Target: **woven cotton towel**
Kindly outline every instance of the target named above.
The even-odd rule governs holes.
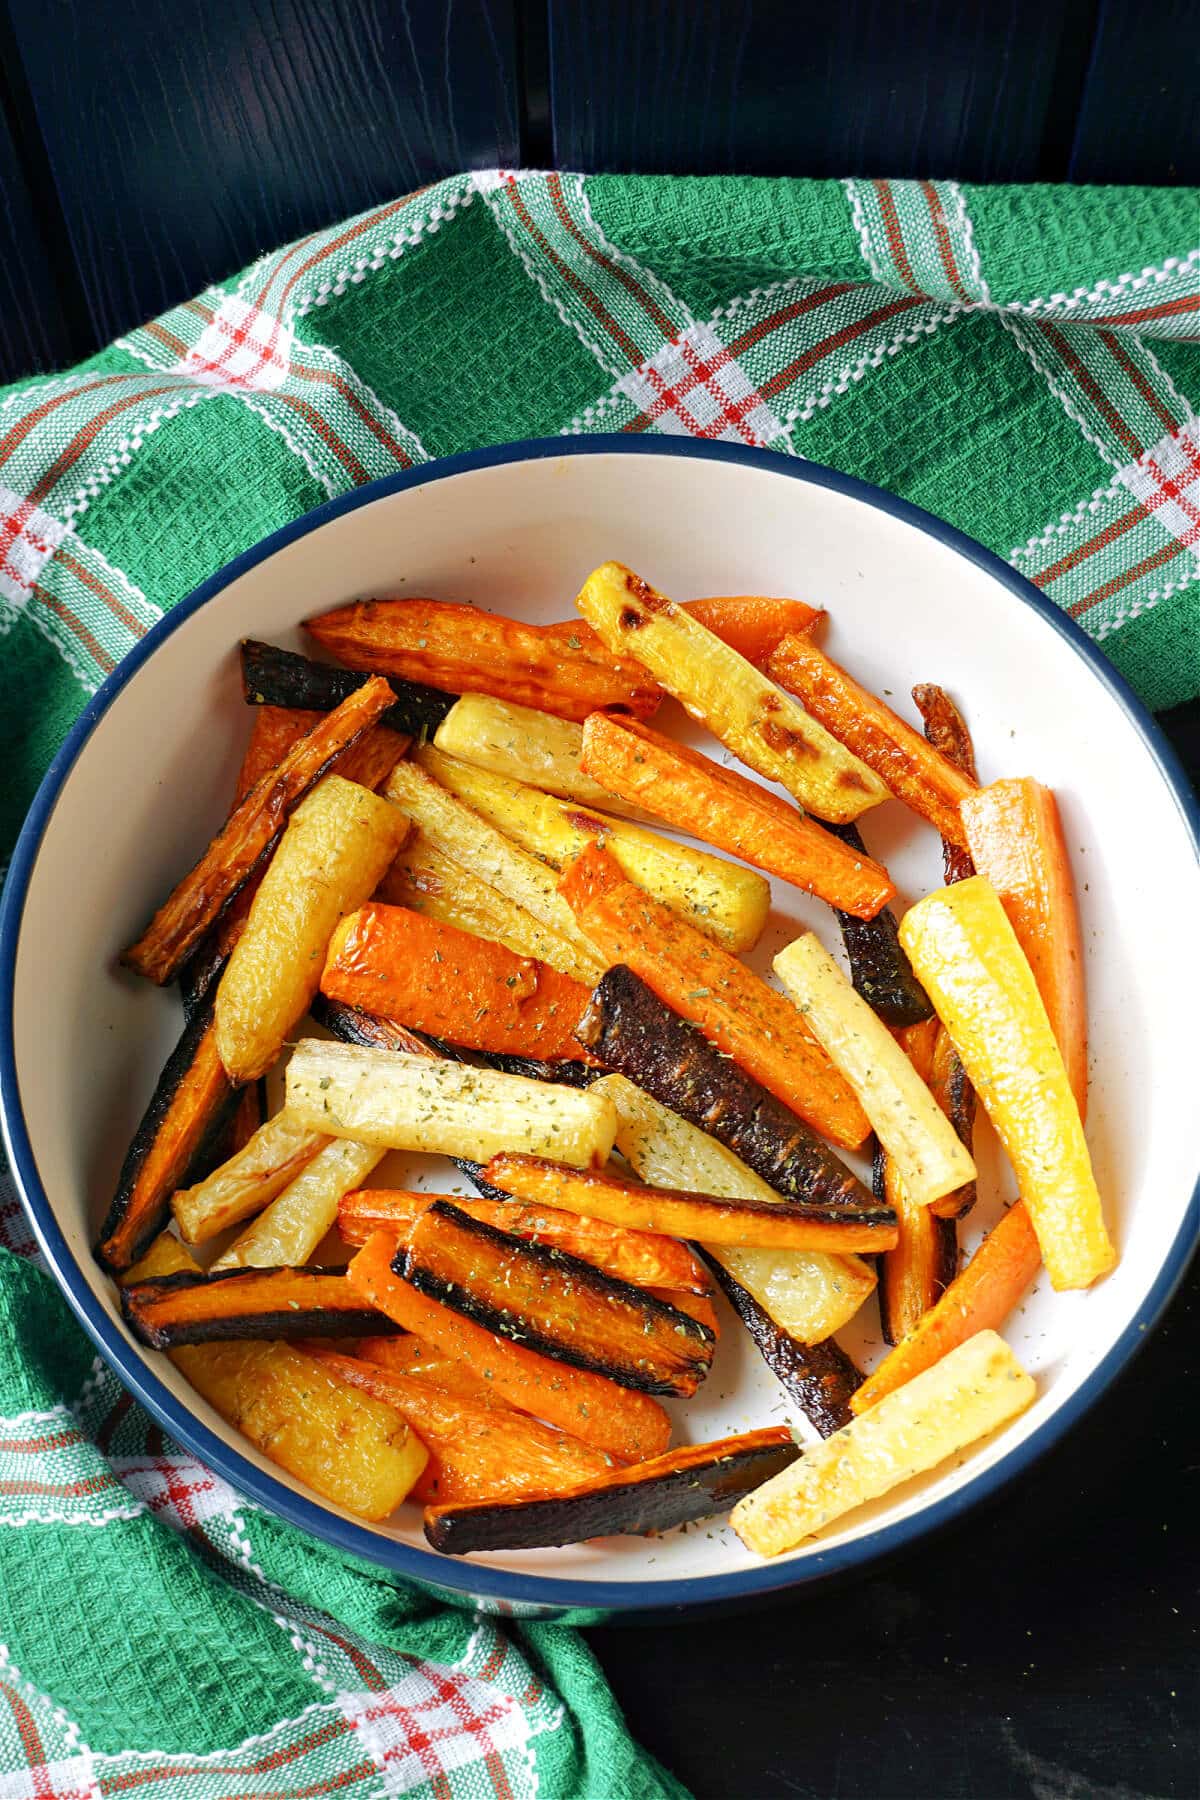
[[[277,252],[114,344],[81,368],[0,395],[0,610],[4,787],[0,853],[6,856],[42,771],[83,702],[152,622],[237,552],[331,495],[452,451],[529,436],[602,432],[694,433],[815,459],[892,489],[981,538],[1079,620],[1155,708],[1200,692],[1200,209],[1195,192],[961,187],[951,182],[823,182],[480,173],[453,178]],[[239,1498],[159,1433],[75,1335],[46,1273],[0,1251],[0,1527],[0,1795],[108,1796],[151,1789],[165,1800],[313,1794],[638,1799],[681,1791],[633,1747],[581,1642],[555,1627],[497,1629],[360,1576]],[[0,1199],[0,1233],[28,1253],[14,1201]]]

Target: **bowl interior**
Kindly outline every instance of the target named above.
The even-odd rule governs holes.
[[[1077,881],[1087,959],[1092,1080],[1088,1136],[1122,1263],[1094,1292],[1055,1296],[1041,1277],[1006,1332],[1039,1383],[1039,1399],[1024,1419],[938,1473],[901,1489],[787,1558],[796,1579],[832,1545],[849,1544],[944,1500],[1018,1449],[1063,1409],[1140,1312],[1182,1227],[1196,1172],[1193,1061],[1184,1044],[1194,1011],[1181,989],[1196,973],[1180,961],[1177,920],[1200,916],[1200,878],[1182,811],[1133,720],[1070,643],[987,567],[858,495],[792,477],[784,467],[677,456],[604,453],[493,463],[385,495],[323,523],[240,575],[168,634],[109,705],[64,781],[31,875],[16,956],[12,1012],[19,1097],[41,1189],[96,1304],[168,1391],[275,1482],[291,1486],[196,1398],[166,1359],[133,1346],[89,1247],[127,1143],[179,1026],[178,1001],[116,970],[115,957],[223,817],[248,727],[235,665],[237,639],[248,634],[298,644],[297,619],[362,593],[437,594],[541,622],[569,616],[580,580],[598,561],[618,556],[672,595],[751,593],[796,595],[829,608],[828,651],[913,718],[907,691],[920,679],[943,683],[965,707],[983,779],[1030,772],[1057,789]],[[624,1539],[485,1558],[488,1567],[575,1583],[684,1581],[758,1566],[724,1524],[717,1521],[655,1540]],[[712,1376],[694,1401],[677,1407],[681,1435],[697,1440],[787,1417],[781,1391],[729,1316]],[[905,900],[941,883],[935,835],[891,801],[864,821],[869,846],[887,860]],[[761,968],[802,922],[837,944],[829,909],[777,885],[769,930],[753,961]],[[473,1570],[426,1552],[415,1507],[387,1526],[362,1530],[421,1550],[431,1579],[469,1588]],[[873,1305],[842,1341],[868,1363],[880,1353]],[[456,1171],[406,1158],[400,1179],[451,1188]],[[999,1211],[994,1198],[968,1221],[963,1240],[971,1248]],[[999,1164],[989,1132],[980,1131],[984,1188]],[[666,704],[662,725],[700,742],[678,707]]]

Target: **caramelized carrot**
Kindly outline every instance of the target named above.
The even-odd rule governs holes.
[[[664,1288],[654,1288],[650,1290],[655,1296],[687,1313],[710,1331],[714,1339],[719,1341],[720,1327],[718,1315],[711,1299],[704,1295],[693,1292],[681,1292],[677,1290]]]
[[[592,845],[575,860],[559,884],[581,927],[612,964],[624,964],[677,1013],[691,1021],[716,1048],[732,1058],[795,1113],[839,1145],[854,1147],[863,1142],[871,1128],[856,1095],[803,1026],[801,1012],[730,955],[623,877],[617,864],[602,847]]]
[[[356,1355],[361,1360],[379,1367],[393,1374],[419,1379],[442,1390],[490,1407],[514,1410],[494,1389],[490,1382],[474,1373],[468,1365],[410,1333],[397,1336],[373,1336],[360,1339]]]
[[[638,722],[597,712],[584,723],[581,770],[620,799],[654,813],[675,828],[729,852],[859,918],[871,919],[896,892],[885,870],[764,787]]]
[[[627,1462],[639,1461],[661,1453],[670,1439],[670,1421],[661,1406],[649,1395],[620,1386],[604,1377],[568,1366],[507,1340],[421,1293],[394,1273],[391,1264],[396,1249],[394,1234],[382,1230],[374,1234],[348,1267],[348,1277],[369,1302],[399,1325],[469,1365],[492,1382],[498,1394],[512,1404]]]
[[[880,699],[862,687],[804,636],[794,634],[777,646],[768,663],[769,676],[800,699],[807,711],[883,780],[892,793],[933,824],[945,839],[960,846],[966,841],[958,810],[961,801],[975,791],[975,784]]]
[[[581,1057],[573,1032],[587,1004],[588,989],[545,963],[515,955],[503,946],[406,908],[371,902],[342,920],[331,940],[320,986],[327,998],[387,1016],[470,1050],[522,1054],[545,1060]]]
[[[238,805],[263,776],[273,770],[293,746],[319,723],[324,714],[304,709],[265,705],[254,710],[249,738],[236,784],[234,806]]]
[[[1072,878],[1054,792],[1027,778],[998,780],[965,799],[961,814],[975,868],[995,889],[1031,967],[1068,1073],[1082,1118],[1087,1113],[1087,1034],[1082,947]]]
[[[935,1304],[853,1395],[850,1406],[856,1415],[863,1412],[893,1390],[902,1386],[982,1330],[999,1328],[1018,1303],[1041,1264],[1039,1245],[1025,1206],[1020,1201],[1007,1212]]]

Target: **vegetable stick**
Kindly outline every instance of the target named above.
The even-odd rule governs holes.
[[[896,1228],[870,1218],[866,1223],[850,1215],[778,1201],[762,1203],[744,1199],[729,1201],[704,1193],[646,1187],[611,1170],[578,1172],[539,1157],[505,1154],[492,1157],[484,1172],[488,1183],[526,1202],[546,1204],[634,1229],[714,1244],[740,1245],[753,1248],[858,1252],[888,1249],[895,1243]]]
[[[841,1428],[851,1417],[850,1400],[862,1381],[858,1368],[832,1337],[810,1345],[791,1335],[781,1323],[766,1294],[767,1303],[741,1281],[715,1247],[702,1251],[720,1286],[765,1361],[792,1402],[823,1437]]]
[[[626,875],[702,933],[733,950],[750,949],[760,936],[770,908],[769,885],[760,874],[654,834],[628,821],[607,816],[449,757],[427,744],[417,751],[414,760],[441,784],[526,851],[561,869],[592,842],[603,842]]]
[[[245,639],[240,647],[243,694],[249,705],[279,712],[315,708],[314,717],[334,709],[369,679],[362,673],[317,662],[258,640]],[[389,683],[396,699],[381,716],[381,726],[405,736],[422,736],[432,732],[454,702],[453,698],[433,688],[398,680]]]
[[[503,1338],[424,1295],[394,1273],[391,1265],[395,1250],[394,1235],[383,1230],[373,1235],[349,1265],[347,1277],[367,1301],[403,1328],[467,1364],[506,1401],[623,1460],[636,1462],[661,1453],[670,1439],[670,1421],[660,1405],[650,1395],[621,1387],[602,1376],[571,1368]]]
[[[785,638],[768,661],[770,677],[801,700],[807,712],[876,773],[893,793],[934,826],[943,837],[960,846],[965,840],[957,807],[976,785],[876,696],[864,689],[805,636]]]
[[[580,1166],[604,1163],[611,1149],[617,1123],[611,1101],[593,1090],[580,1090],[402,1052],[378,1051],[308,1039],[297,1044],[286,1070],[287,1107],[295,1119],[315,1130],[323,1125],[330,1134],[401,1149],[467,1157],[477,1162],[506,1149],[548,1154]]]
[[[978,781],[973,743],[962,714],[944,690],[935,684],[918,684],[911,689],[913,700],[923,719],[925,737],[936,751],[973,783]],[[943,862],[946,885],[968,878],[977,872],[967,848],[943,837]]]
[[[573,1031],[587,1003],[588,989],[547,965],[516,956],[502,947],[404,908],[370,903],[344,917],[332,935],[319,987],[328,998],[394,1017],[410,1026],[471,1050],[512,1052],[546,1059],[580,1057]]]
[[[799,600],[753,596],[721,596],[695,599],[681,603],[686,612],[750,662],[759,665],[765,662],[777,643],[786,635],[813,632],[825,617],[824,611]]]
[[[176,1192],[170,1205],[185,1241],[197,1245],[261,1210],[279,1195],[329,1141],[329,1136],[310,1131],[285,1109],[268,1120],[239,1152],[201,1182]]]
[[[1012,1162],[1055,1289],[1086,1287],[1113,1267],[1117,1256],[1106,1229],[1077,1104],[1036,982],[998,897],[984,878],[978,876],[932,894],[910,909],[901,926],[901,939],[923,981]]]
[[[515,1411],[494,1389],[493,1384],[474,1372],[468,1365],[409,1332],[391,1336],[370,1336],[362,1338],[355,1353],[359,1360],[394,1374],[417,1379],[444,1392],[458,1395],[478,1405],[502,1410]]]
[[[1014,1309],[1041,1266],[1041,1252],[1027,1209],[1018,1202],[1005,1213],[941,1297],[858,1388],[850,1403],[855,1414],[862,1413],[933,1365],[978,1332],[1000,1327]]]
[[[582,765],[586,773],[631,803],[639,803],[674,828],[700,838],[862,918],[871,918],[896,893],[885,869],[864,854],[853,851],[812,820],[758,784],[638,722],[594,712],[583,727]]]
[[[935,1100],[955,1129],[967,1152],[972,1152],[976,1106],[975,1092],[949,1035],[939,1023],[934,1042],[928,1084]],[[965,1216],[974,1205],[977,1197],[977,1183],[971,1181],[931,1204],[931,1211],[940,1218],[952,1220]]]
[[[320,722],[323,714],[319,711],[281,706],[263,705],[253,713],[249,738],[235,787],[234,806],[240,804],[260,779],[273,770],[288,752]]]
[[[213,839],[202,857],[158,910],[141,938],[124,953],[123,962],[161,985],[170,979],[265,856],[294,806],[327,770],[338,754],[373,725],[393,698],[386,682],[375,679],[359,689],[288,752],[278,766],[252,789]]]
[[[210,1267],[213,1272],[242,1267],[262,1267],[306,1263],[338,1218],[339,1202],[347,1192],[358,1187],[386,1155],[384,1148],[335,1138],[323,1146],[299,1174]]]
[[[1082,1117],[1087,1117],[1087,1031],[1082,946],[1073,884],[1057,806],[1052,791],[1031,780],[1004,779],[969,796],[963,803],[962,818],[971,854],[978,871],[995,889],[1033,972]]]
[[[590,985],[604,972],[604,963],[576,923],[572,911],[558,891],[555,875],[545,864],[523,850],[412,762],[400,762],[393,771],[383,792],[418,825],[423,839],[533,915],[538,921],[570,944],[575,954],[574,967],[564,969],[559,961],[553,966]]]
[[[456,702],[431,739],[437,749],[466,763],[572,801],[648,821],[650,817],[639,808],[629,808],[580,769],[584,728],[578,723],[480,694],[466,693]]]
[[[234,1099],[218,1053],[211,1003],[192,1015],[167,1062],[123,1162],[113,1198],[103,1222],[95,1252],[98,1261],[113,1273],[128,1267],[162,1228],[175,1188],[211,1127]]]
[[[935,1467],[1023,1412],[1036,1399],[1036,1385],[996,1333],[983,1331],[858,1418],[737,1504],[731,1522],[746,1546],[764,1557],[779,1554],[856,1508],[918,1474]]]
[[[218,1273],[178,1273],[122,1286],[121,1309],[128,1324],[142,1341],[160,1349],[231,1339],[278,1339],[325,1336],[347,1337],[380,1330],[382,1319],[347,1282],[342,1271],[282,1267],[267,1269],[244,1268]]]
[[[898,1243],[878,1260],[878,1294],[880,1319],[884,1340],[891,1345],[898,1343],[938,1301],[955,1276],[958,1258],[957,1235],[953,1219],[938,1218],[932,1206],[917,1205],[910,1199],[894,1158],[879,1150],[876,1155],[883,1197],[897,1214]]]
[[[778,1329],[803,1344],[817,1344],[847,1323],[876,1285],[871,1266],[856,1255],[750,1250],[724,1246],[707,1252],[710,1267],[718,1264],[754,1298]],[[636,1173],[648,1183],[695,1188],[727,1197],[771,1202],[776,1192],[723,1145],[667,1108],[624,1077],[615,1073],[596,1084],[610,1096],[617,1110],[617,1147]]]
[[[296,807],[253,899],[248,918],[217,989],[215,1008],[218,1045],[227,1074],[238,1085],[260,1078],[275,1063],[287,1035],[305,1012],[319,985],[322,961],[337,921],[370,896],[410,829],[408,820],[396,808],[359,785],[330,774]]]
[[[707,1039],[814,1128],[841,1145],[855,1147],[868,1136],[869,1122],[852,1090],[805,1028],[793,1007],[726,951],[710,942],[624,877],[607,851],[593,845],[576,860],[559,885],[583,929],[612,963],[624,963],[679,1015],[694,1022]]]
[[[933,1009],[898,942],[898,927],[890,908],[885,906],[867,921],[845,909],[835,909],[850,968],[853,987],[887,1025],[908,1026],[932,1017]],[[866,857],[865,845],[855,824],[828,827],[854,854]]]
[[[975,1177],[975,1163],[906,1055],[866,1002],[856,993],[829,954],[811,932],[804,933],[775,956],[772,967],[833,1062],[857,1094],[880,1141],[895,1163],[910,1201],[924,1206]]]
[[[455,693],[477,691],[580,721],[598,707],[619,706],[646,717],[658,706],[662,693],[637,662],[613,656],[582,633],[559,635],[468,606],[419,598],[362,600],[305,621],[305,630],[347,667],[389,674]]]
[[[401,1371],[314,1345],[311,1354],[336,1378],[392,1407],[420,1437],[429,1452],[429,1461],[411,1496],[419,1502],[446,1504],[554,1493],[609,1471],[609,1458],[583,1442],[506,1406],[495,1404],[490,1393],[468,1395]]]
[[[594,1216],[582,1217],[558,1208],[455,1195],[453,1204],[468,1216],[513,1235],[559,1248],[630,1284],[654,1289],[708,1291],[710,1284],[688,1246],[657,1234],[614,1226]],[[338,1204],[337,1223],[345,1242],[360,1245],[377,1229],[391,1229],[403,1240],[414,1219],[432,1203],[434,1196],[386,1189],[362,1189],[347,1193]]]
[[[609,562],[592,572],[576,600],[580,611],[612,650],[633,652],[655,678],[751,768],[782,785],[809,810],[824,818],[846,822],[888,796],[882,781],[763,674],[698,621],[620,563]]]

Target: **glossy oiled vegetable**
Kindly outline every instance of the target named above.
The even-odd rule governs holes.
[[[331,1139],[221,1256],[211,1266],[213,1270],[306,1263],[336,1221],[341,1197],[364,1181],[388,1152],[382,1148],[345,1139]]]
[[[457,701],[431,739],[438,749],[462,761],[560,797],[611,812],[627,810],[621,802],[582,770],[583,728],[579,723],[481,694],[469,693]],[[632,815],[644,819],[647,815],[635,808]]]
[[[874,771],[890,791],[936,827],[942,837],[961,845],[965,840],[958,809],[962,800],[974,790],[974,783],[880,699],[863,688],[804,635],[785,638],[769,659],[768,670],[772,678],[802,701],[806,712]]]
[[[344,1337],[379,1331],[384,1322],[348,1284],[342,1271],[279,1267],[268,1269],[246,1268],[217,1273],[179,1273],[126,1285],[122,1292],[122,1311],[132,1329],[147,1343],[160,1349],[233,1338],[293,1338],[328,1336]]]
[[[895,1230],[873,1216],[865,1222],[844,1211],[819,1209],[783,1201],[727,1200],[701,1192],[645,1186],[614,1169],[581,1172],[541,1158],[506,1154],[492,1158],[484,1171],[487,1183],[526,1201],[551,1205],[637,1230],[702,1241],[712,1245],[736,1245],[766,1249],[859,1252],[888,1249],[895,1240]]]
[[[159,909],[142,937],[125,952],[123,960],[132,968],[160,984],[168,982],[269,851],[297,802],[328,770],[335,758],[374,724],[393,699],[387,683],[378,679],[367,682],[290,749],[274,770],[265,775],[238,806],[198,862]]]
[[[995,1332],[983,1331],[821,1444],[805,1451],[799,1461],[738,1503],[732,1514],[733,1526],[748,1548],[766,1557],[789,1550],[849,1511],[936,1466],[1022,1412],[1036,1398],[1035,1384]]]
[[[955,1276],[958,1258],[957,1235],[953,1219],[940,1218],[931,1206],[920,1206],[909,1199],[894,1160],[878,1148],[876,1155],[877,1190],[897,1215],[898,1237],[896,1245],[879,1259],[878,1302],[883,1341],[894,1346],[934,1307]]]
[[[260,1211],[281,1193],[329,1141],[328,1135],[309,1130],[285,1109],[268,1120],[235,1155],[195,1186],[175,1192],[171,1206],[182,1236],[190,1243],[199,1244]]]
[[[856,1092],[881,1144],[895,1163],[910,1202],[924,1206],[975,1178],[975,1165],[954,1128],[894,1037],[853,987],[812,932],[803,934],[774,957],[774,971],[830,1058]]]
[[[720,1263],[755,1299],[781,1331],[804,1343],[818,1343],[849,1321],[876,1285],[870,1264],[855,1255],[752,1250],[726,1246],[711,1249],[709,1263]],[[598,1083],[617,1107],[617,1147],[641,1179],[657,1185],[686,1187],[734,1198],[745,1198],[767,1203],[778,1196],[774,1190],[721,1143],[679,1116],[619,1073]]]
[[[239,1085],[262,1076],[273,1065],[290,1030],[304,1014],[318,986],[327,946],[337,922],[371,895],[411,827],[397,808],[356,783],[330,774],[297,806],[256,892],[245,927],[218,986],[215,1007],[219,1051],[228,1074]]]
[[[608,1457],[577,1439],[495,1401],[486,1393],[462,1394],[393,1368],[314,1346],[311,1354],[337,1379],[394,1409],[421,1439],[430,1458],[411,1495],[423,1503],[468,1502],[555,1492],[605,1473],[610,1466]]]
[[[1023,1201],[1028,1207],[1054,1288],[1087,1287],[1114,1265],[1117,1255],[1107,1232],[1078,1108],[1036,981],[994,889],[979,875],[929,896],[908,911],[900,935],[1012,1162]]]
[[[974,785],[978,780],[973,743],[963,715],[945,690],[935,684],[919,684],[912,688],[912,698],[923,719],[925,737],[934,749]],[[943,836],[943,861],[946,885],[968,878],[976,872],[968,849],[951,839]]]
[[[286,1068],[287,1109],[308,1128],[393,1148],[468,1157],[477,1162],[506,1149],[546,1155],[583,1167],[603,1164],[611,1149],[617,1121],[610,1102],[593,1088],[582,1090],[442,1061],[402,1051],[378,1051],[309,1039],[299,1042]]]
[[[728,861],[662,837],[624,819],[618,819],[460,761],[429,745],[416,752],[416,761],[443,786],[531,854],[561,869],[592,842],[603,842],[625,875],[701,932],[735,951],[751,948],[762,931],[770,906],[769,886],[761,875]]]
[[[766,1363],[796,1407],[823,1437],[841,1428],[851,1418],[851,1400],[861,1381],[861,1374],[847,1353],[831,1338],[808,1344],[789,1333],[754,1291],[744,1284],[732,1266],[714,1250],[705,1250],[705,1256],[721,1288]]]
[[[855,1147],[869,1134],[869,1123],[856,1096],[809,1032],[790,1003],[726,951],[707,940],[625,878],[606,851],[593,845],[573,863],[560,885],[582,927],[604,952],[609,964],[627,966],[673,1011],[697,1026],[706,1039],[810,1125],[838,1144]]]
[[[867,921],[848,911],[836,909],[854,988],[885,1023],[901,1028],[932,1017],[934,1011],[899,943],[897,921],[886,905]],[[854,854],[866,854],[861,834],[853,824],[829,827]]]
[[[650,1394],[691,1394],[707,1371],[713,1352],[713,1334],[690,1316],[560,1250],[499,1232],[439,1199],[417,1218],[394,1258],[393,1270],[425,1296],[452,1308],[501,1337],[510,1338],[542,1354]]]
[[[321,991],[332,1000],[378,1012],[466,1049],[524,1054],[547,1059],[580,1055],[573,1031],[587,1003],[588,989],[543,963],[514,955],[503,947],[404,908],[372,902],[345,917],[334,932],[320,980]]]
[[[589,634],[562,635],[470,607],[421,598],[361,600],[304,622],[306,631],[326,650],[349,667],[393,675],[458,694],[467,691],[482,692],[580,721],[594,708],[617,705],[645,717],[657,708],[662,693],[637,663],[611,655]]]
[[[653,1397],[544,1356],[524,1345],[499,1336],[462,1314],[426,1296],[394,1272],[395,1233],[382,1231],[375,1233],[349,1265],[348,1278],[366,1300],[407,1331],[469,1366],[477,1377],[489,1381],[502,1399],[628,1463],[659,1454],[669,1442],[670,1420]]]
[[[248,704],[259,707],[305,709],[317,713],[332,711],[370,678],[363,672],[317,663],[301,655],[252,639],[245,639],[240,646],[243,692]],[[431,687],[397,679],[390,682],[395,698],[381,717],[381,723],[396,732],[418,737],[432,733],[454,703],[454,697]]]
[[[614,653],[636,657],[654,677],[752,769],[784,786],[802,805],[822,818],[849,821],[888,796],[880,779],[750,663],[697,620],[623,565],[610,561],[591,573],[576,600],[580,611]]]
[[[448,1554],[561,1545],[606,1535],[655,1533],[727,1511],[739,1498],[795,1460],[800,1451],[785,1427],[769,1427],[710,1443],[681,1448],[630,1469],[602,1473],[567,1493],[538,1495],[522,1500],[504,1500],[490,1495],[468,1504],[440,1504],[425,1508],[424,1533],[433,1547]]]
[[[103,1223],[95,1253],[100,1263],[114,1273],[128,1268],[157,1234],[167,1215],[172,1195],[209,1131],[233,1103],[233,1094],[218,1053],[211,1006],[204,1005],[192,1015],[163,1070],[122,1165],[114,1196]]]
[[[1000,1327],[1017,1305],[1040,1267],[1041,1259],[1037,1238],[1025,1207],[1018,1202],[1002,1217],[941,1297],[862,1384],[851,1400],[855,1414],[866,1410],[884,1396],[912,1379],[977,1332]]]
[[[931,1093],[953,1126],[968,1152],[973,1153],[976,1095],[948,1032],[938,1023],[934,1039],[928,1081]],[[932,1204],[931,1210],[937,1216],[952,1221],[966,1215],[976,1203],[977,1183],[972,1180]]]
[[[583,768],[632,804],[637,802],[676,830],[687,832],[857,916],[871,918],[896,892],[884,868],[853,849],[763,786],[637,721],[595,712],[583,727]]]

